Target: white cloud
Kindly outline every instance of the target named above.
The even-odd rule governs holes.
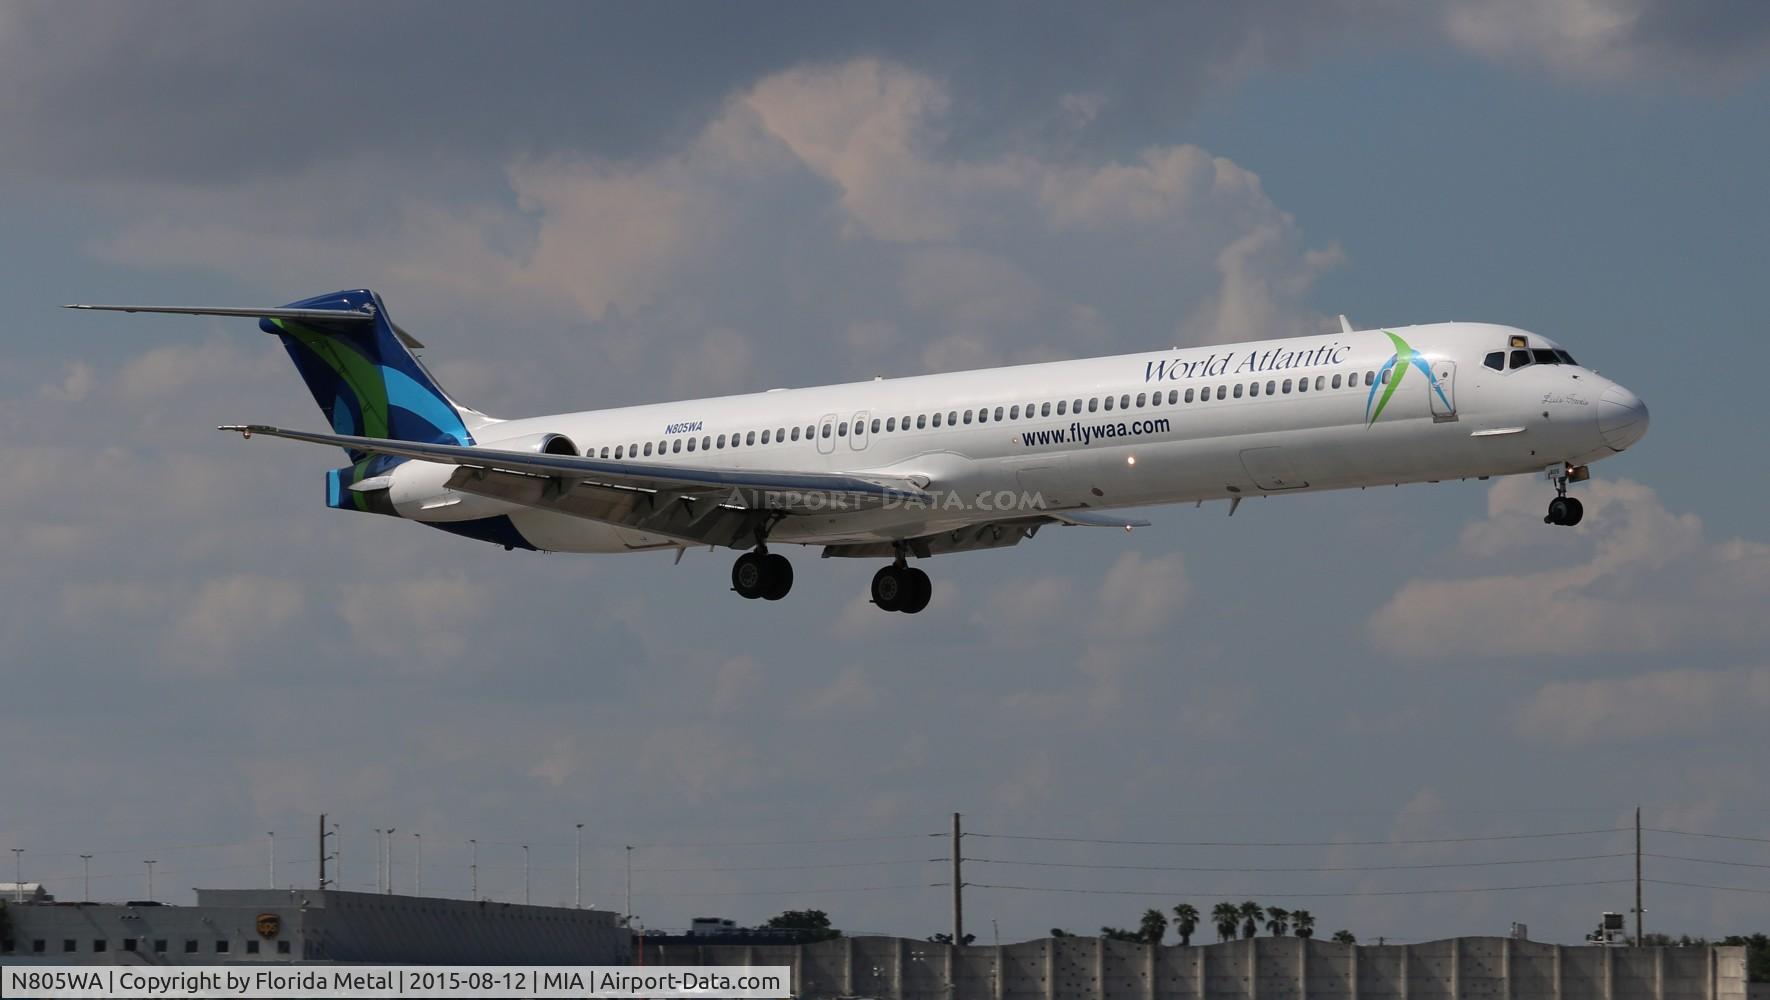
[[[1739,723],[1739,717],[1760,718],[1770,709],[1770,667],[1741,670],[1690,668],[1648,672],[1628,677],[1548,683],[1513,711],[1512,724],[1519,736],[1539,742],[1572,747],[1672,736],[1697,736]]]
[[[1159,556],[1148,556],[1132,550],[1120,556],[1101,581],[1097,595],[1097,609],[1090,626],[1096,635],[1124,640],[1133,640],[1145,638],[1165,628],[1189,597],[1191,586],[1184,568],[1183,557],[1178,553]]]
[[[1554,71],[1613,78],[1629,76],[1670,76],[1689,81],[1722,81],[1746,76],[1761,67],[1764,54],[1770,51],[1770,19],[1756,3],[1689,3],[1682,0],[1464,0],[1443,4],[1438,25],[1451,42],[1489,59],[1530,61]]]
[[[417,579],[378,580],[346,585],[341,589],[338,612],[349,628],[351,647],[364,654],[381,657],[409,672],[430,673],[459,659],[463,652],[464,630],[497,597],[458,574]]]
[[[236,667],[232,659],[250,645],[273,636],[295,619],[306,606],[301,582],[241,572],[203,583],[175,624],[171,639],[171,658],[186,669],[201,673],[230,672]]]
[[[877,707],[880,700],[879,692],[869,680],[861,667],[852,665],[845,668],[825,684],[809,692],[799,702],[799,710],[808,716],[848,715],[869,711]]]
[[[1685,642],[1753,643],[1770,638],[1770,621],[1762,613],[1763,595],[1770,590],[1770,545],[1739,539],[1709,541],[1696,514],[1668,512],[1652,489],[1628,480],[1594,481],[1584,495],[1586,521],[1572,532],[1541,525],[1540,509],[1546,502],[1545,485],[1529,476],[1496,482],[1489,494],[1489,517],[1464,529],[1461,548],[1468,557],[1507,555],[1524,564],[1514,572],[1454,579],[1418,578],[1405,583],[1366,623],[1374,645],[1397,657],[1439,660],[1453,656],[1493,657],[1666,649]]]

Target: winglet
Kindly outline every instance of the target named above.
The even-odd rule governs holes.
[[[1342,333],[1349,335],[1354,333],[1355,331],[1346,314],[1340,314],[1338,318]]]

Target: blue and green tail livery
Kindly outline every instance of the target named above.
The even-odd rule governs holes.
[[[1428,381],[1430,390],[1438,396],[1447,410],[1451,408],[1451,402],[1441,386],[1428,361],[1402,338],[1386,329],[1385,334],[1395,347],[1395,352],[1381,368],[1367,395],[1367,428],[1375,423],[1389,403],[1409,368],[1417,368]]]
[[[279,336],[314,398],[336,434],[451,445],[470,445],[475,442],[460,410],[407,347],[415,343],[392,323],[378,294],[364,289],[337,292],[292,303],[286,309],[308,311],[302,318],[270,317],[260,319],[261,330]],[[363,509],[367,499],[347,487],[384,473],[401,460],[350,451],[352,465],[328,473],[327,504],[338,508]],[[337,323],[313,316],[318,310],[336,310],[343,314]],[[364,322],[363,312],[370,312],[373,318]]]

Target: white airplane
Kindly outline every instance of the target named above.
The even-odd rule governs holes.
[[[930,601],[930,577],[907,562],[944,553],[1016,545],[1048,525],[1133,527],[1145,524],[1106,511],[1151,505],[1228,499],[1231,515],[1245,497],[1543,472],[1555,488],[1544,522],[1577,525],[1584,511],[1567,487],[1588,477],[1588,464],[1633,446],[1648,430],[1648,409],[1633,392],[1587,368],[1546,337],[1507,326],[1462,322],[1356,332],[1342,316],[1341,333],[792,389],[507,420],[491,418],[450,399],[412,352],[423,346],[395,324],[373,291],[351,290],[263,309],[75,305],[68,308],[250,317],[281,340],[331,425],[332,434],[235,424],[221,429],[343,447],[352,464],[327,473],[328,506],[398,516],[506,547],[571,552],[682,551],[698,545],[746,550],[732,567],[732,588],[745,598],[781,599],[793,585],[792,565],[769,545],[821,545],[822,555],[887,559],[872,581],[872,601],[884,610],[919,613]]]

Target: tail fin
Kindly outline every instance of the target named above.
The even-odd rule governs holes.
[[[473,431],[495,421],[456,403],[446,394],[411,350],[423,346],[391,322],[381,298],[369,289],[341,291],[274,308],[172,307],[129,305],[69,305],[82,310],[257,317],[263,331],[279,336],[314,398],[336,434],[464,446],[474,444]],[[328,472],[328,505],[336,508],[392,512],[383,493],[352,487],[378,478],[404,460],[347,449],[353,465]]]
[[[368,290],[347,290],[292,303],[286,309],[301,316],[275,315],[260,319],[261,330],[279,336],[335,434],[468,446],[474,443],[471,427],[484,425],[485,417],[453,402],[409,348],[422,346],[392,323],[379,296]],[[317,317],[331,310],[341,313],[339,322]],[[353,462],[367,457],[352,453]]]

